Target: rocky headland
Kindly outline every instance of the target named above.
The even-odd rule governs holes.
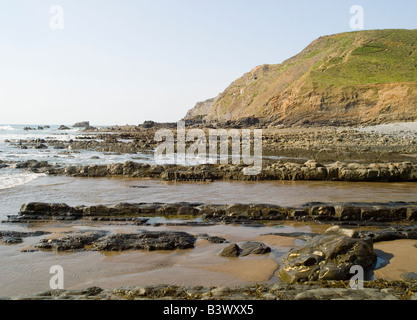
[[[226,122],[256,116],[274,124],[293,125],[365,125],[405,121],[416,121],[416,107],[417,99],[415,65],[417,53],[415,49],[417,30],[387,30],[368,30],[330,35],[318,38],[297,55],[279,64],[259,65],[236,80],[217,97],[198,104],[188,112],[187,116],[190,120]]]

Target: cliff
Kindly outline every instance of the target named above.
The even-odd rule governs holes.
[[[317,125],[376,124],[400,121],[417,121],[417,30],[369,30],[324,36],[314,41],[301,52],[280,64],[258,66],[235,81],[217,97],[198,104],[187,113],[186,119],[199,117],[209,121],[223,122],[229,120],[236,120],[247,117],[256,117],[273,124],[297,125],[310,124]]]

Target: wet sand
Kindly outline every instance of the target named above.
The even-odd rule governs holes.
[[[76,289],[95,286],[107,289],[123,286],[137,286],[163,284],[186,286],[234,286],[249,285],[255,282],[279,282],[276,273],[281,257],[289,249],[289,245],[295,239],[285,237],[269,236],[262,236],[262,234],[276,231],[283,232],[311,232],[311,227],[298,223],[279,224],[262,227],[246,227],[235,225],[218,225],[201,227],[171,226],[152,227],[83,221],[55,222],[36,224],[32,229],[53,232],[49,235],[30,238],[25,238],[23,244],[0,246],[0,296],[13,296],[49,290],[49,281],[52,275],[48,273],[52,265],[61,265],[64,269],[65,289]],[[136,232],[140,230],[159,230],[184,231],[197,236],[204,233],[214,236],[225,237],[230,243],[213,244],[199,237],[194,248],[186,250],[148,252],[142,251],[108,252],[85,251],[77,252],[58,252],[51,251],[21,252],[22,249],[29,249],[42,238],[55,238],[84,230],[104,230],[112,232]],[[266,255],[254,255],[234,259],[221,257],[219,254],[223,248],[234,242],[239,244],[245,241],[260,241],[262,238],[273,251]]]
[[[259,258],[228,258],[228,261],[218,265],[210,266],[203,266],[202,269],[212,271],[229,274],[234,277],[242,279],[249,282],[264,282],[270,280],[279,267],[279,264],[274,260],[269,258],[265,259]]]
[[[387,265],[377,270],[375,270],[374,275],[375,278],[381,278],[391,280],[401,280],[401,274],[411,272],[417,273],[417,248],[413,245],[417,244],[417,240],[397,240],[395,241],[382,242],[374,244],[374,248],[379,256],[388,261]]]
[[[260,242],[264,242],[266,244],[271,245],[273,246],[278,245],[282,247],[287,247],[291,248],[295,246],[295,238],[290,237],[286,237],[275,235],[260,235],[262,236],[258,236],[255,240]]]

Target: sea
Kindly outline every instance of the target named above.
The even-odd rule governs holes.
[[[20,140],[52,140],[65,141],[76,140],[77,137],[87,134],[82,132],[83,128],[72,128],[68,125],[69,130],[60,130],[58,125],[45,126],[31,125],[7,125],[0,125],[0,160],[7,161],[24,161],[29,160],[46,161],[51,164],[72,165],[87,165],[94,164],[123,163],[130,160],[145,163],[153,164],[154,160],[151,152],[140,154],[108,154],[104,156],[101,152],[86,150],[78,150],[74,151],[50,148],[46,149],[41,149],[29,148],[25,149],[19,148],[18,144]],[[40,177],[44,176],[44,174],[37,174],[12,168],[4,168],[0,170],[0,190],[14,187],[28,183]],[[89,132],[87,136],[94,136],[95,132]]]

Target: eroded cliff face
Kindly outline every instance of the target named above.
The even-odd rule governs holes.
[[[248,117],[262,118],[276,124],[300,125],[305,124],[375,124],[399,121],[410,121],[417,120],[417,30],[373,30],[338,34],[319,38],[313,42],[299,54],[277,65],[263,65],[256,67],[235,81],[222,93],[217,97],[198,104],[186,114],[188,119],[199,116],[207,120],[220,122]]]
[[[218,100],[220,97],[220,93],[218,96],[214,98],[208,99],[206,101],[200,102],[197,103],[194,108],[190,109],[187,113],[185,118],[187,119],[194,118],[200,116],[205,116],[207,115]]]

